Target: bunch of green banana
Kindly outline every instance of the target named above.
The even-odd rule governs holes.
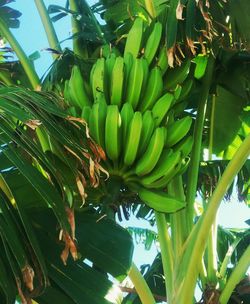
[[[85,106],[89,106],[91,105],[91,101],[90,97],[86,91],[85,85],[84,84],[84,80],[79,67],[76,64],[72,69],[71,76],[69,80],[70,81],[65,81],[64,94],[64,96],[66,100],[70,105],[82,108]]]
[[[65,82],[64,96],[70,108],[74,107],[80,110],[80,116],[88,123],[90,134],[93,138],[105,151],[108,160],[101,165],[114,177],[119,177],[124,184],[126,188],[136,192],[143,201],[150,207],[162,212],[173,212],[184,207],[185,203],[176,200],[167,194],[166,189],[169,182],[176,176],[184,172],[188,164],[188,156],[192,148],[193,142],[192,137],[188,136],[192,123],[191,116],[183,116],[186,105],[186,98],[192,86],[192,78],[187,78],[190,67],[190,60],[186,60],[180,67],[172,69],[167,66],[166,47],[161,45],[162,37],[162,26],[160,22],[153,23],[146,34],[144,21],[139,17],[135,19],[126,41],[123,56],[112,51],[105,57],[99,58],[92,67],[89,84],[85,82],[77,66],[73,67],[70,79]]]

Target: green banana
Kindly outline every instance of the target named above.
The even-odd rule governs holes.
[[[81,119],[82,117],[87,123],[88,125],[89,123],[89,117],[91,112],[91,108],[90,106],[87,106],[83,107],[81,115]]]
[[[166,80],[165,87],[168,90],[174,90],[178,84],[182,84],[187,77],[188,76],[191,63],[191,61],[190,59],[186,59],[180,66],[174,68],[168,69],[165,75]]]
[[[141,155],[146,149],[149,143],[151,137],[155,128],[155,125],[152,113],[152,112],[148,110],[143,114],[142,119],[142,128],[140,142],[138,151],[138,155],[141,156]]]
[[[149,175],[141,178],[140,182],[145,186],[149,185],[156,181],[162,177],[168,175],[170,176],[176,168],[181,160],[181,152],[177,151],[178,152],[174,152],[170,149],[164,149],[160,158],[155,168],[151,171]]]
[[[196,79],[200,79],[204,76],[206,69],[208,60],[208,56],[204,55],[199,55],[194,58],[194,61],[196,65],[194,72],[194,76]]]
[[[177,101],[178,102],[183,101],[187,96],[191,90],[193,85],[193,79],[187,79],[183,82],[182,87],[181,93]]]
[[[162,122],[164,118],[171,106],[174,100],[174,98],[173,94],[169,93],[166,93],[155,103],[152,109],[152,111],[153,117],[155,121],[155,125],[158,127]]]
[[[175,166],[174,170],[169,171],[166,175],[153,182],[149,184],[147,184],[147,188],[154,189],[161,189],[165,188],[172,179],[179,174],[180,171],[182,167],[182,161],[181,161]]]
[[[131,53],[126,53],[124,56],[124,74],[123,95],[123,99],[127,98],[126,97],[127,89],[128,84],[129,76],[133,63],[133,57]]]
[[[189,136],[184,138],[173,147],[174,151],[180,151],[182,156],[182,158],[186,158],[190,153],[192,149],[194,141],[192,136],[191,135]]]
[[[110,104],[109,99],[110,101],[110,86],[112,79],[112,73],[115,62],[117,57],[115,53],[112,53],[106,58],[105,63],[105,75],[104,79],[105,83],[105,89],[106,87],[105,94],[106,99]]]
[[[173,92],[175,98],[177,101],[180,97],[182,90],[182,86],[178,84]]]
[[[117,57],[115,61],[115,63],[113,67],[111,80],[110,87],[110,103],[116,105],[120,108],[122,102],[123,86],[124,68],[124,64],[123,57]]]
[[[190,129],[192,122],[192,118],[189,116],[187,116],[183,118],[176,121],[168,126],[168,133],[166,141],[166,145],[167,147],[171,147],[177,143],[187,134]]]
[[[104,80],[105,74],[105,59],[103,58],[99,58],[96,62],[92,68],[90,75],[90,80],[92,89],[92,93],[94,98],[94,101],[97,101],[100,94],[106,93],[105,91],[104,93],[105,83],[105,78]]]
[[[121,123],[121,119],[118,107],[117,105],[109,105],[107,108],[106,122],[105,125],[105,151],[110,159],[114,161],[117,161],[119,157],[121,145],[120,144],[120,135]]]
[[[71,116],[76,117],[80,116],[77,114],[79,114],[75,106],[70,106],[72,107],[67,108],[67,113]]]
[[[145,58],[141,58],[143,65],[143,81],[142,83],[141,92],[144,92],[146,88],[147,84],[149,71],[149,67],[146,59]]]
[[[182,116],[185,110],[185,108],[186,110],[189,102],[188,100],[184,100],[181,102],[179,102],[173,105],[172,109],[174,113],[174,117]]]
[[[125,103],[122,108],[121,111],[121,118],[122,124],[121,122],[122,128],[122,136],[121,134],[122,142],[122,149],[125,150],[127,142],[127,138],[129,133],[129,129],[130,123],[133,117],[134,113],[133,109],[131,104],[127,103]]]
[[[142,127],[142,117],[141,112],[135,112],[129,126],[128,138],[125,149],[124,161],[124,165],[125,164],[129,166],[132,165],[137,155],[138,145],[139,147],[140,138]]]
[[[89,128],[91,137],[100,145],[100,136],[99,119],[99,110],[100,104],[96,102],[92,107],[89,117]]]
[[[162,34],[162,24],[159,22],[155,22],[153,29],[147,40],[144,51],[144,58],[146,58],[148,63],[149,66],[154,58],[160,43]]]
[[[151,71],[149,77],[147,85],[145,92],[140,100],[139,109],[142,113],[146,111],[147,110],[151,110],[155,102],[160,96],[162,94],[163,86],[163,82],[160,69],[158,67],[154,67]]]
[[[186,205],[184,201],[177,200],[166,193],[167,192],[161,191],[154,191],[146,189],[142,187],[138,189],[138,194],[141,200],[147,205],[151,208],[159,212],[168,213],[176,212],[177,211],[185,207],[185,205]]]
[[[126,90],[126,94],[125,101],[131,104],[134,110],[136,109],[139,101],[143,81],[144,73],[143,63],[142,59],[137,59],[137,58],[133,60],[133,62],[128,78],[128,82]]]
[[[157,61],[157,66],[161,69],[161,73],[163,77],[166,72],[168,68],[167,50],[166,46],[163,46],[161,50],[160,49],[159,57]]]
[[[68,84],[68,88],[70,96],[72,96],[72,99],[76,105],[82,109],[85,106],[91,106],[91,102],[89,97],[86,92],[84,82],[80,69],[77,65],[74,65],[71,72],[71,76],[69,81]]]
[[[144,154],[143,155],[137,162],[135,170],[136,174],[140,176],[145,175],[152,171],[157,163],[159,159],[164,146],[164,140],[165,134],[164,127],[159,127],[157,128],[156,128],[152,136]]]
[[[142,38],[143,34],[143,19],[139,17],[137,17],[133,23],[133,24],[128,34],[126,41],[124,53],[124,56],[129,53],[132,54],[133,58],[137,58],[138,55],[141,47]]]

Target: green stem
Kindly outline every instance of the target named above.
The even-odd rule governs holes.
[[[145,0],[145,6],[147,11],[153,19],[154,18],[156,17],[156,12],[154,4],[152,0]]]
[[[187,249],[184,255],[182,263],[180,266],[181,270],[182,270],[178,279],[178,284],[182,286],[177,303],[179,304],[192,303],[198,272],[197,264],[201,260],[208,237],[208,232],[211,228],[216,216],[220,204],[228,188],[237,174],[244,164],[250,154],[250,133],[245,139],[237,151],[225,170],[210,200],[207,208],[199,220],[194,230],[193,236],[190,241]]]
[[[0,79],[5,85],[10,86],[14,85],[14,83],[11,78],[9,73],[6,71],[0,71]]]
[[[91,9],[86,1],[82,0],[82,6],[85,14],[89,16],[94,26],[97,33],[98,37],[103,44],[107,44],[107,42],[105,38],[102,30],[96,18]],[[82,44],[81,43],[81,38],[77,37],[73,39],[73,48],[75,53],[79,56],[83,58],[88,58],[88,56],[87,47]],[[80,21],[76,20],[76,19],[73,15],[72,18],[72,32],[73,34],[77,34],[81,33],[82,30],[80,25]],[[69,0],[70,6],[70,8],[72,11],[81,15],[82,12],[81,12],[76,0]]]
[[[201,282],[203,290],[204,290],[207,282],[207,273],[204,261],[204,259],[202,258],[199,271],[200,277]]]
[[[195,122],[194,135],[194,146],[191,154],[191,158],[188,172],[188,176],[187,181],[188,179],[187,190],[187,224],[190,232],[193,225],[194,206],[193,205],[195,200],[198,177],[199,168],[201,152],[202,136],[203,132],[203,128],[205,116],[207,100],[211,84],[214,67],[214,58],[210,55],[207,66],[205,76],[204,76],[202,88],[200,100],[197,111],[197,117]]]
[[[216,98],[215,94],[213,94],[212,99],[212,104],[211,113],[210,122],[209,139],[209,160],[212,160],[213,142],[214,142],[214,127],[215,111],[215,104]]]
[[[84,58],[87,56],[87,52],[86,48],[81,47],[81,39],[78,37],[73,37],[73,49],[75,54],[81,57],[85,57]],[[71,18],[72,30],[72,34],[75,35],[79,34],[81,32],[81,28],[80,24],[78,20],[76,20],[75,16],[72,16]],[[74,13],[80,14],[79,8],[76,0],[69,0],[70,8]]]
[[[161,251],[161,255],[165,280],[165,285],[167,298],[168,300],[168,304],[171,304],[172,302],[173,293],[174,289],[173,282],[173,250],[171,240],[168,232],[168,228],[165,217],[165,214],[155,211],[155,216],[158,233],[159,242]]]
[[[217,281],[217,275],[216,277],[217,269],[217,244],[216,246],[217,240],[217,223],[216,218],[210,230],[208,241],[208,259],[207,276],[208,282],[213,284],[216,285]]]
[[[53,25],[50,18],[46,7],[43,1],[44,0],[35,0],[35,3],[37,7],[37,9],[39,13],[45,30],[50,47],[50,48],[55,50],[59,52],[62,52],[62,50]],[[58,54],[53,53],[52,55],[55,60],[58,56]]]
[[[11,47],[15,52],[22,65],[27,76],[33,88],[33,89],[38,90],[40,87],[40,82],[37,74],[31,62],[12,33],[11,32],[4,21],[0,18],[0,31],[3,37],[7,38],[6,39],[9,43]]]
[[[128,275],[132,282],[138,294],[142,304],[155,304],[155,301],[153,296],[144,278],[134,263],[133,262],[129,271]]]
[[[240,240],[240,238],[237,238],[229,247],[227,252],[224,258],[220,268],[219,275],[223,279],[226,274],[227,267],[230,262],[230,260],[234,251],[236,248]]]
[[[84,2],[84,8],[86,12],[90,17],[96,29],[98,36],[100,40],[103,44],[107,44],[108,43],[105,37],[100,25],[97,20],[94,14],[89,6],[85,0]]]
[[[170,214],[171,226],[171,237],[173,244],[173,250],[176,261],[178,261],[178,257],[179,257],[182,251],[182,247],[186,237],[187,232],[186,225],[185,214],[185,210],[180,210],[180,211]],[[169,194],[178,199],[185,201],[185,197],[183,188],[182,184],[182,180],[181,176],[178,177],[173,179],[169,184],[168,191],[169,189]]]
[[[243,277],[247,270],[250,265],[250,258],[249,260],[250,254],[250,246],[248,246],[248,247],[243,254],[240,259],[238,263],[231,274],[220,296],[219,301],[220,304],[224,304],[228,303],[228,301],[235,287],[240,281]]]
[[[207,249],[208,255],[208,261],[207,276],[208,282],[209,284],[213,283],[215,286],[217,282],[217,266],[218,268],[217,261],[217,219],[215,218],[214,222],[210,231],[209,236]],[[212,97],[212,104],[210,120],[209,142],[208,156],[208,160],[211,161],[212,159],[213,144],[214,126],[215,104],[216,98],[214,94]]]

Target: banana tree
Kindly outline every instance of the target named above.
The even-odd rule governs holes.
[[[3,302],[12,303],[17,293],[24,304],[34,298],[40,304],[60,299],[66,303],[121,303],[137,303],[136,295],[118,299],[110,299],[111,284],[107,273],[121,281],[128,274],[142,303],[156,303],[149,280],[157,272],[161,272],[161,300],[167,297],[167,303],[194,303],[195,288],[199,283],[203,292],[202,303],[227,303],[244,276],[249,265],[249,246],[244,246],[235,260],[233,272],[229,268],[230,257],[243,245],[235,234],[223,256],[217,259],[217,225],[215,221],[219,205],[237,175],[241,199],[249,199],[249,173],[247,161],[249,154],[249,77],[247,19],[248,2],[241,0],[236,7],[235,1],[145,1],[142,5],[135,1],[100,1],[91,8],[86,1],[71,0],[63,7],[52,5],[47,10],[42,0],[35,0],[55,61],[44,80],[40,80],[31,62],[9,29],[13,24],[18,24],[19,13],[5,6],[9,1],[1,1],[0,12],[10,12],[0,19],[0,33],[7,40],[19,59],[15,65],[3,61],[0,78],[5,85],[0,90],[2,164],[1,244],[5,254],[1,262],[2,276],[1,286]],[[132,262],[132,240],[128,233],[115,224],[115,215],[128,217],[131,211],[145,217],[149,214],[157,226],[161,255],[144,278]],[[62,50],[52,23],[69,15],[72,23],[73,51]],[[203,205],[201,213],[196,213],[195,202],[198,192]],[[105,26],[94,17],[96,12],[102,13],[106,21]],[[208,160],[202,158],[203,149],[208,149]],[[56,230],[60,231],[61,243],[57,244]],[[85,257],[93,263],[92,267],[83,263]],[[214,154],[227,160],[213,160]],[[69,254],[78,261],[67,259]]]

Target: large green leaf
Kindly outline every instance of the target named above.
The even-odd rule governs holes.
[[[80,212],[76,212],[75,216],[76,224],[76,236],[78,249],[83,258],[87,258],[88,259],[105,272],[109,273],[113,276],[121,279],[125,277],[130,268],[132,259],[133,249],[133,242],[131,236],[127,231],[110,219],[94,213],[86,213],[82,211]],[[39,228],[49,234],[52,238],[56,239],[55,230],[56,232],[56,222],[52,214],[41,210],[37,211],[34,209],[32,212],[34,216],[34,225],[39,224]],[[43,225],[44,217],[46,217],[48,225],[46,226]]]
[[[244,43],[244,45],[248,48],[250,45],[250,24],[249,20],[250,8],[250,4],[248,0],[229,0],[232,27],[233,37],[234,41],[236,41],[240,43]]]
[[[212,134],[213,134],[213,153],[218,153],[226,149],[229,145],[234,139],[238,132],[241,125],[241,121],[240,116],[242,112],[244,104],[244,100],[241,98],[218,86],[217,95],[215,99],[214,114],[214,126]]]

